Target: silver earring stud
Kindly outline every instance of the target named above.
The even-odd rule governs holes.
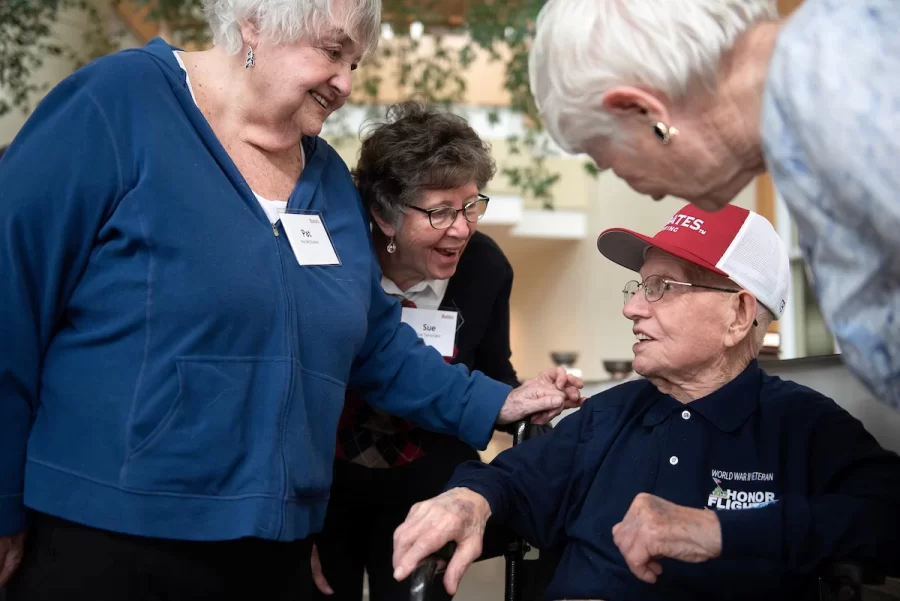
[[[386,247],[386,249],[389,254],[393,254],[396,250],[396,246],[394,242],[394,237],[391,237],[390,241],[389,242]]]
[[[667,126],[661,122],[657,122],[652,127],[653,130],[657,137],[661,140],[664,145],[668,145],[673,137],[675,137],[680,132],[673,126]]]
[[[251,45],[248,50],[245,64],[245,68],[249,68],[255,66],[255,54]]]

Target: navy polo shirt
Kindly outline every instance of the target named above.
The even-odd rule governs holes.
[[[489,465],[470,462],[460,466],[447,488],[466,487],[484,495],[492,509],[491,522],[509,526],[540,548],[562,547],[562,559],[547,592],[547,599],[664,600],[699,599],[796,599],[814,585],[815,571],[830,559],[845,558],[874,561],[888,569],[900,565],[900,457],[880,447],[859,422],[830,399],[806,387],[764,373],[754,360],[738,377],[706,397],[684,404],[658,391],[648,380],[628,382],[590,398],[580,410],[562,420],[553,432],[503,452]],[[656,584],[645,584],[632,575],[613,541],[611,530],[642,491],[684,506],[716,511],[722,532],[723,549],[721,557],[696,565],[663,558],[663,573]]]

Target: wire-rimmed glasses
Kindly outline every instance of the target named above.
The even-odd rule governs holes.
[[[661,299],[666,291],[675,285],[706,289],[731,293],[737,293],[741,291],[736,289],[690,283],[670,280],[658,275],[650,275],[641,282],[634,280],[627,282],[623,289],[624,303],[627,304],[631,299],[640,289],[644,290],[645,297],[648,302],[655,302]]]

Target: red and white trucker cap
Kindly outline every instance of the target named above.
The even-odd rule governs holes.
[[[778,319],[783,315],[790,285],[790,265],[786,246],[767,219],[754,212],[730,204],[715,213],[708,213],[688,204],[673,216],[665,226],[652,238],[626,229],[610,228],[601,233],[597,242],[598,249],[608,259],[635,272],[641,269],[648,249],[654,247],[700,267],[727,277],[748,291]]]

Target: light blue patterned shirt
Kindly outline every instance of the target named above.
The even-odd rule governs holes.
[[[813,273],[813,287],[823,312],[850,369],[882,400],[900,410],[900,0],[806,0],[781,31],[772,62],[763,106],[762,127],[763,149],[776,188],[785,200],[798,227],[801,250]]]

